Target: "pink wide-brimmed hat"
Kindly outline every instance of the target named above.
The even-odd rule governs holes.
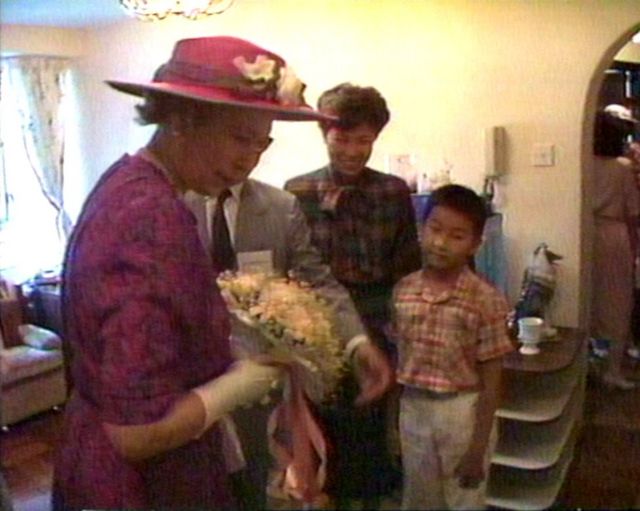
[[[317,112],[306,103],[303,96],[305,86],[296,76],[280,56],[243,39],[219,36],[179,40],[175,45],[171,59],[157,70],[151,82],[136,82],[116,80],[107,80],[107,84],[120,91],[142,97],[149,92],[164,93],[213,104],[224,104],[273,112],[276,119],[296,121],[315,120],[333,120],[331,116]]]

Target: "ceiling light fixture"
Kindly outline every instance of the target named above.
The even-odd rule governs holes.
[[[179,15],[194,20],[207,16],[221,13],[228,9],[234,0],[119,0],[121,5],[127,13],[139,19],[147,21],[154,21],[164,19],[170,15]]]

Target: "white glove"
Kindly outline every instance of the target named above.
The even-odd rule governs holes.
[[[241,406],[250,404],[260,400],[276,385],[282,373],[282,369],[272,366],[259,364],[250,360],[242,360],[233,364],[229,371],[210,381],[191,390],[202,400],[206,413],[205,424],[199,436],[224,415]]]

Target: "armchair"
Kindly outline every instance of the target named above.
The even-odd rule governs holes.
[[[10,425],[27,418],[35,414],[60,405],[65,401],[67,393],[60,337],[56,333],[44,328],[25,323],[23,300],[18,286],[6,285],[0,286],[0,424],[3,430]]]

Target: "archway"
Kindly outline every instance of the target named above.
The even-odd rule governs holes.
[[[593,164],[593,137],[595,117],[598,105],[598,97],[605,81],[605,71],[609,68],[615,57],[626,44],[630,42],[632,37],[640,31],[640,23],[636,23],[623,32],[605,51],[592,75],[588,88],[583,111],[581,145],[581,223],[580,241],[581,247],[580,253],[579,306],[579,324],[588,331],[590,326],[591,283],[593,238],[593,216],[591,210],[591,199],[593,188],[592,176],[590,170]]]

